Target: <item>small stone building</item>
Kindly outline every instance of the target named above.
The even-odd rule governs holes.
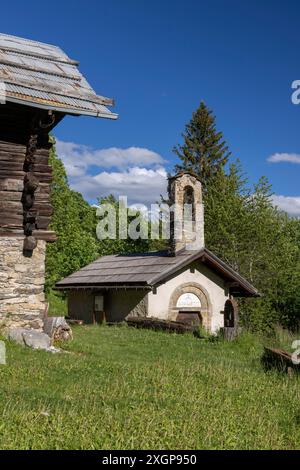
[[[237,320],[237,304],[234,298],[255,296],[259,293],[250,283],[205,247],[204,242],[204,213],[202,201],[202,185],[196,177],[189,173],[182,173],[169,178],[169,202],[172,207],[175,203],[175,209],[172,213],[169,249],[164,252],[154,252],[142,254],[104,256],[56,284],[56,288],[68,292],[68,309],[70,317],[83,320],[87,323],[100,322],[105,318],[107,322],[120,322],[125,320],[127,316],[144,316],[203,325],[209,332],[217,332],[221,327],[236,328]],[[191,224],[184,224],[184,204],[188,204],[192,211]]]
[[[58,47],[0,33],[0,206],[0,327],[13,325],[40,328],[45,311],[44,283],[45,279],[45,258],[46,242],[53,242],[56,238],[55,233],[48,228],[53,210],[50,201],[51,168],[48,163],[50,149],[49,132],[67,115],[84,115],[108,118],[117,118],[106,106],[114,104],[112,100],[97,95],[78,70],[78,62],[71,59]]]

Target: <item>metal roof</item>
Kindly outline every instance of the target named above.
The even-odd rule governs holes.
[[[106,118],[117,119],[117,114],[111,112],[107,107],[114,104],[113,100],[102,96],[98,96],[78,70],[78,62],[71,59],[58,47],[30,40],[4,34],[0,34],[0,82],[5,84],[6,99],[9,101],[41,108],[54,110],[69,114],[87,115]]]
[[[56,284],[56,289],[92,288],[103,287],[108,288],[137,286],[144,287],[154,287],[194,261],[199,261],[206,265],[220,276],[225,281],[235,285],[235,293],[244,296],[257,296],[258,292],[248,281],[237,273],[229,266],[208,250],[205,248],[199,251],[192,251],[184,250],[180,252],[175,256],[171,256],[166,252],[158,252],[130,255],[112,255],[102,257]]]

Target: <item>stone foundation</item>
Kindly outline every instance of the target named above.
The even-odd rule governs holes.
[[[42,241],[38,241],[37,247],[33,252],[31,257],[25,257],[23,254],[24,237],[0,237],[0,327],[15,327],[13,326],[28,327],[38,329],[42,328],[45,309],[44,285],[45,281],[45,260],[46,242]]]

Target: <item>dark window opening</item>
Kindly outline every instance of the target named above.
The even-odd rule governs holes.
[[[177,322],[184,323],[193,326],[201,326],[202,324],[202,318],[200,313],[198,312],[190,312],[179,311],[179,312],[176,319]]]
[[[184,209],[188,209],[187,210],[188,217],[191,213],[193,223],[195,220],[195,206],[194,189],[190,186],[186,186],[184,190],[184,196],[183,200],[184,206],[188,206],[188,207]]]
[[[235,309],[232,301],[231,300],[227,300],[225,304],[224,317],[224,326],[229,328],[233,328],[235,325]]]

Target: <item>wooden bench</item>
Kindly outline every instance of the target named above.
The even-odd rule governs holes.
[[[290,376],[295,371],[300,372],[300,364],[295,364],[292,359],[292,354],[287,351],[283,350],[284,349],[276,348],[264,347],[264,352],[262,357],[262,361],[264,366],[268,370],[275,368],[284,372],[287,372]]]
[[[194,333],[198,328],[194,326],[188,325],[185,323],[174,321],[160,320],[160,319],[144,317],[128,317],[126,320],[127,325],[131,327],[142,328],[156,330],[160,330],[182,334],[185,333],[190,332]]]

